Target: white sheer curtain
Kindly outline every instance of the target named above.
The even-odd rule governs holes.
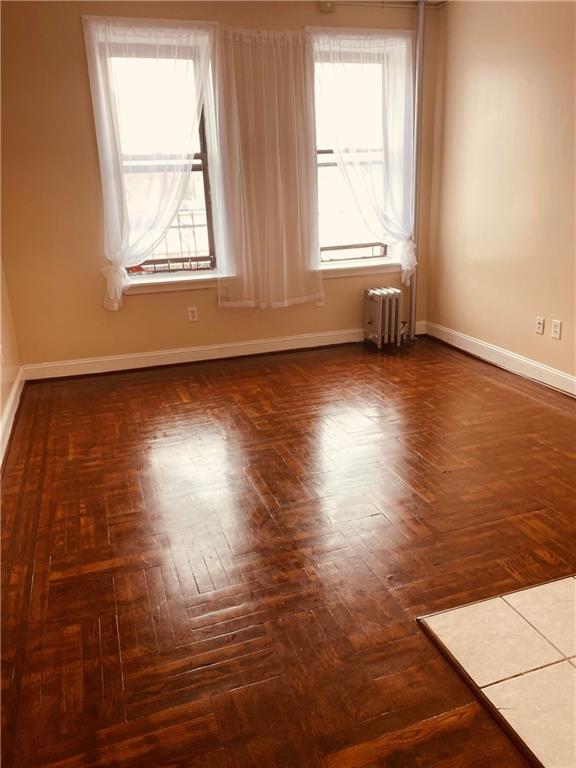
[[[322,279],[313,271],[319,267],[317,180],[314,130],[313,63],[304,31],[258,31],[223,27],[219,31],[216,82],[218,105],[218,135],[211,140],[219,142],[220,158],[222,184],[216,178],[215,205],[224,215],[215,225],[218,270],[223,277],[219,282],[219,305],[235,307],[283,307],[308,301],[323,302]]]
[[[99,154],[105,221],[105,252],[112,265],[104,269],[107,279],[105,305],[106,309],[117,310],[121,305],[127,267],[138,265],[148,257],[164,236],[181,204],[195,154],[199,149],[199,121],[209,78],[215,26],[195,23],[85,17],[84,21],[90,80]]]
[[[408,32],[308,29],[315,63],[315,94],[319,123],[317,127],[318,145],[333,150],[339,167],[347,182],[366,225],[377,240],[387,244],[389,255],[401,261],[403,282],[408,285],[416,266],[415,247],[413,240],[413,166],[414,162],[413,115],[413,68],[412,35]]]

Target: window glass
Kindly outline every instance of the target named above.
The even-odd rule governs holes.
[[[142,57],[113,57],[110,61],[112,78],[117,96],[120,138],[130,216],[138,216],[138,211],[133,209],[134,201],[146,200],[145,185],[150,184],[149,169],[156,167],[161,171],[172,165],[176,171],[174,155],[182,150],[180,132],[175,129],[176,122],[193,120],[196,99],[193,92],[188,99],[180,97],[184,93],[190,94],[190,82],[195,62],[185,59],[163,61]],[[149,259],[141,265],[130,269],[131,273],[141,273],[189,270],[210,270],[216,268],[211,226],[208,173],[206,154],[200,151],[195,157],[183,201],[166,235],[158,244]],[[168,112],[175,117],[170,124],[160,118]],[[200,148],[204,145],[203,122],[200,127]]]
[[[348,122],[345,133],[354,135],[355,150],[363,155],[361,161],[370,164],[372,157],[380,158],[382,149],[382,66],[378,63],[359,63],[351,61],[340,64],[338,79],[322,78],[323,88],[315,88],[316,134],[318,159],[319,232],[322,261],[327,262],[353,259],[382,258],[386,252],[384,245],[374,241],[374,237],[364,220],[348,184],[337,164],[334,154],[333,125],[344,118]],[[371,183],[382,185],[383,181],[379,163],[374,163]],[[315,64],[316,78],[322,77],[322,67],[334,67],[318,60]],[[342,101],[347,105],[346,111],[342,111]]]

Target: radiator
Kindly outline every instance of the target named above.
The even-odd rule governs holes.
[[[384,287],[373,289],[366,289],[364,293],[364,338],[376,344],[379,350],[384,345],[396,343],[400,347],[402,336],[402,291],[395,288]]]

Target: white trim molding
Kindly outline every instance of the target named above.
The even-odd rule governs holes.
[[[422,324],[426,331],[417,330],[417,333],[424,332],[470,354],[504,369],[559,390],[572,396],[576,396],[576,377],[516,353],[462,333],[434,323],[427,322]]]
[[[108,372],[217,359],[326,346],[363,341],[363,328],[350,329],[255,340],[166,350],[50,362],[23,366],[24,379],[30,380]]]
[[[427,326],[426,321],[417,321],[415,325],[415,331],[416,335],[423,335],[427,333],[426,326]]]
[[[377,274],[396,273],[401,273],[401,263],[385,258],[378,261],[375,260],[362,264],[361,260],[337,262],[323,262],[317,272],[321,276],[326,279],[373,275]]]
[[[172,274],[162,274],[129,276],[127,285],[122,289],[125,295],[156,293],[195,290],[199,290],[217,287],[217,279],[213,272],[207,272],[200,275],[186,275],[180,272]]]
[[[23,368],[20,368],[11,388],[10,392],[2,408],[2,415],[0,421],[0,465],[4,458],[14,423],[25,381]]]
[[[2,453],[7,442],[10,430],[18,405],[24,381],[29,380],[110,372],[157,366],[227,358],[358,342],[363,340],[363,328],[341,330],[220,344],[80,359],[57,361],[23,366],[7,400],[2,421],[2,442],[0,446]],[[437,324],[419,320],[416,325],[417,335],[427,334],[504,369],[552,387],[576,397],[576,377],[523,356]]]
[[[218,273],[207,271],[205,273],[195,274],[186,274],[182,272],[134,275],[130,275],[122,292],[126,295],[132,295],[197,290],[216,289],[218,284]],[[327,279],[342,278],[401,272],[401,266],[399,262],[385,259],[364,264],[358,263],[360,260],[336,263],[325,262],[318,271],[322,278]]]

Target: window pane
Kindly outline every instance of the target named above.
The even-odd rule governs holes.
[[[166,235],[158,244],[149,259],[139,267],[131,268],[130,272],[159,272],[185,270],[215,270],[215,255],[210,253],[209,224],[206,205],[202,170],[191,172],[183,202]],[[139,180],[138,174],[133,174],[130,183],[135,185]]]
[[[161,175],[150,177],[150,171],[157,167],[160,173],[172,168],[175,172],[182,171],[182,158],[192,161],[188,144],[178,125],[193,123],[196,106],[194,61],[190,59],[162,59],[139,57],[112,57],[111,62],[111,74],[118,99],[118,112],[121,147],[124,161],[127,202],[132,217],[138,218],[139,207],[146,204],[156,179],[163,184]],[[147,261],[148,268],[135,268],[130,271],[172,271],[176,269],[215,269],[214,259],[210,252],[209,225],[202,166],[203,161],[195,159],[195,170],[189,173],[184,198],[164,238],[160,241]],[[198,134],[194,150],[200,152],[201,142]]]
[[[208,256],[210,253],[207,216],[202,171],[196,171],[191,173],[185,196],[181,206],[164,240],[159,243],[154,252],[154,258],[161,256]]]
[[[370,185],[382,190],[383,176],[380,162],[382,143],[382,67],[380,63],[362,62],[343,62],[335,69],[334,63],[315,63],[317,83],[315,88],[317,145],[319,150],[334,149],[333,129],[337,124],[341,142],[355,149],[354,162],[364,164]],[[318,154],[319,228],[321,248],[373,243],[375,238],[365,221],[347,180],[338,166],[334,155]],[[360,258],[381,257],[384,253],[383,248],[369,246],[339,251],[322,251],[322,261]]]
[[[326,166],[321,165],[327,162],[334,162],[332,155],[320,155],[318,170],[319,224],[320,243],[322,247],[340,245],[366,243],[374,241],[374,236],[368,229],[362,217],[347,183],[338,167],[334,165]]]
[[[316,78],[316,86],[315,90],[317,145],[318,149],[331,149],[335,145],[332,136],[332,126],[338,125],[338,130],[341,136],[350,136],[351,141],[350,146],[359,148],[382,149],[382,66],[378,63],[344,63],[339,66],[335,77],[333,64],[316,62],[315,66]],[[342,109],[343,103],[347,108]]]
[[[193,123],[196,105],[195,63],[190,59],[163,59],[113,57],[110,61],[114,90],[117,95],[120,135],[122,154],[130,156],[151,156],[180,154],[186,150],[180,126]]]

